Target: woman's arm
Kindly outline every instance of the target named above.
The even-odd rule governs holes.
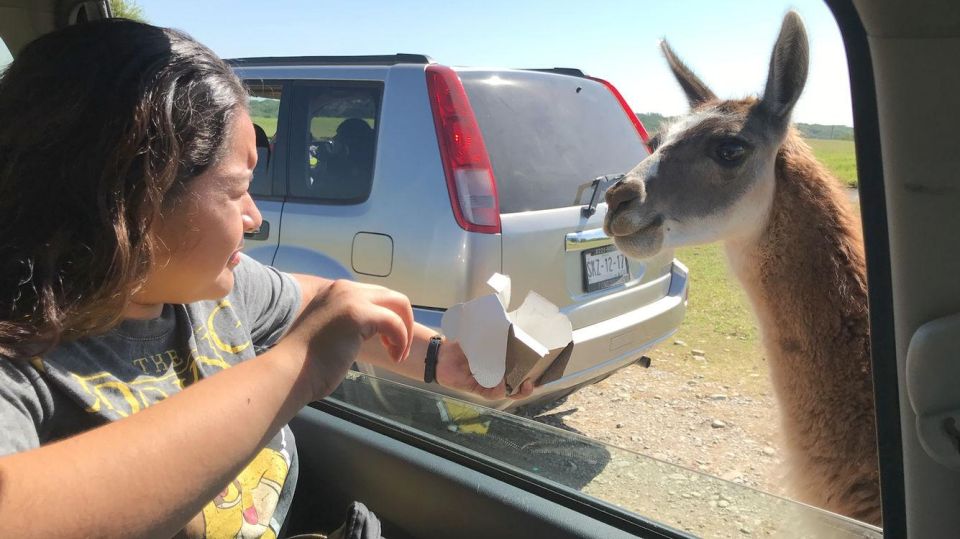
[[[471,392],[489,400],[506,398],[506,390],[504,381],[492,388],[486,388],[478,384],[470,372],[466,357],[458,344],[454,342],[445,341],[440,348],[436,375],[437,383],[445,387]],[[413,341],[408,359],[399,362],[393,361],[388,357],[384,348],[373,341],[367,341],[363,346],[358,359],[387,368],[408,378],[423,381],[424,375],[426,350],[430,339],[437,332],[422,324],[414,324]],[[333,281],[315,276],[300,274],[292,274],[300,285],[303,296],[302,304],[307,304],[313,296],[327,288]],[[532,381],[526,380],[511,398],[520,399],[529,395],[535,389]]]
[[[489,400],[498,400],[508,397],[504,380],[492,388],[487,388],[480,385],[470,371],[468,360],[458,343],[445,340],[439,350],[436,378],[436,383],[448,388],[469,392]],[[409,357],[401,362],[392,362],[383,352],[383,348],[370,341],[366,342],[361,349],[359,360],[380,366],[412,379],[423,380],[424,376],[426,351],[431,337],[437,334],[433,329],[419,324],[414,324],[414,339]],[[521,399],[530,395],[535,387],[533,381],[528,379],[524,381],[518,391],[508,398]]]
[[[278,345],[273,351],[212,376],[159,403],[129,417],[40,448],[0,458],[0,528],[17,537],[171,537],[220,492],[291,417],[311,399],[309,380],[305,379],[287,349]]]
[[[386,289],[342,281],[328,285],[307,303],[288,334],[269,352],[213,375],[136,414],[54,444],[0,458],[0,530],[19,537],[170,537],[182,528],[239,473],[272,436],[306,404],[326,396],[340,383],[365,341],[377,336],[390,360],[399,361],[409,353],[413,321],[408,299]]]

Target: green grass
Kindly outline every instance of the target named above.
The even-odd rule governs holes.
[[[658,368],[688,376],[700,374],[706,379],[720,382],[744,393],[758,394],[768,390],[769,386],[765,364],[756,323],[746,297],[735,277],[730,273],[722,246],[718,243],[677,249],[676,256],[690,269],[690,285],[688,307],[685,319],[674,338],[660,345],[652,356]],[[705,352],[705,359],[699,359],[691,353],[696,349]],[[677,345],[674,341],[682,341],[685,345]]]
[[[277,128],[277,117],[271,117],[251,116],[252,122],[263,128],[269,138],[272,140],[275,135]]]
[[[853,141],[843,140],[805,139],[812,148],[817,159],[823,164],[848,187],[857,187],[857,175],[854,145]]]
[[[696,327],[722,338],[728,337],[740,341],[756,341],[757,332],[747,299],[740,285],[729,271],[726,258],[720,243],[713,244],[680,248],[676,251],[676,255],[690,270],[690,288],[689,309],[687,313],[685,326]]]

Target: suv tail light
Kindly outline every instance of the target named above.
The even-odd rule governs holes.
[[[496,234],[501,232],[500,213],[495,178],[482,135],[460,79],[453,69],[438,65],[429,65],[426,69],[427,85],[444,169],[453,211],[458,224],[467,231]]]
[[[616,98],[632,122],[638,134],[642,141],[647,147],[648,151],[653,152],[649,145],[649,135],[641,122],[620,93],[610,82],[596,77],[587,77],[604,85]]]

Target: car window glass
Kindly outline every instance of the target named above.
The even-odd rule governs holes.
[[[302,148],[299,159],[303,174],[299,179],[291,177],[290,194],[294,197],[311,199],[322,202],[343,203],[358,202],[366,199],[370,191],[373,175],[380,103],[382,91],[379,87],[361,84],[340,83],[328,86],[321,85],[305,87],[304,107],[295,112],[306,116]]]
[[[272,194],[270,174],[276,143],[280,106],[283,90],[282,85],[266,83],[248,83],[250,98],[249,105],[251,119],[254,125],[258,158],[257,164],[250,187],[250,193],[255,196],[268,196]]]
[[[675,528],[706,537],[815,537],[879,539],[883,534],[874,528],[816,508],[627,450],[562,429],[460,400],[353,372],[329,398],[334,402],[376,413],[379,419],[415,429],[421,434],[456,445],[473,455],[489,459],[515,473],[531,474]]]
[[[440,317],[454,302],[477,298],[489,290],[483,284],[493,271],[509,274],[513,287],[511,311],[531,292],[555,304],[572,322],[574,351],[548,370],[553,377],[518,409],[503,400],[487,404],[516,413],[513,417],[444,396],[486,402],[458,391],[414,380],[402,380],[362,362],[336,398],[454,446],[451,451],[484,456],[522,474],[530,474],[695,535],[773,537],[877,536],[879,531],[785,499],[812,500],[784,478],[788,475],[822,476],[793,467],[791,416],[805,405],[783,400],[774,358],[764,349],[755,314],[720,242],[667,249],[652,258],[625,260],[599,227],[604,207],[592,218],[572,207],[589,201],[591,179],[631,170],[649,154],[631,118],[606,86],[571,72],[463,68],[457,70],[484,138],[496,179],[502,217],[501,235],[465,233],[463,242],[445,243],[432,231],[448,225],[458,233],[444,190],[434,213],[421,212],[416,220],[433,229],[412,228],[406,219],[383,219],[379,211],[390,203],[358,207],[322,207],[356,203],[389,190],[372,191],[374,156],[350,138],[372,140],[393,154],[406,143],[426,149],[413,174],[379,165],[381,176],[445,187],[433,129],[424,138],[413,116],[431,95],[394,92],[404,66],[374,82],[299,80],[288,85],[290,127],[279,132],[290,137],[291,147],[283,152],[290,203],[284,205],[281,247],[297,246],[335,259],[337,275],[388,286],[410,296],[418,320],[440,332]],[[803,142],[836,177],[856,216],[856,174],[851,127],[841,116],[794,116]],[[749,55],[760,60],[752,73],[758,84],[736,81],[732,92],[696,53],[705,47],[674,40],[677,51],[721,97],[739,97],[755,86],[761,91],[770,50],[782,13],[775,13],[768,24],[751,26],[751,33],[765,42]],[[674,111],[630,99],[648,132],[661,138],[660,157],[678,149],[664,133],[683,133],[686,102],[668,68],[649,73],[648,88],[673,95],[680,104]],[[824,27],[811,23],[811,42],[843,59],[842,43],[830,43]],[[833,73],[825,90],[812,83],[807,92],[827,92],[831,102],[844,100],[843,74]],[[674,195],[692,207],[712,201],[701,182]],[[683,244],[711,228],[702,224],[670,238]],[[866,421],[844,427],[843,442],[868,429]],[[802,13],[811,22],[829,12],[822,6]],[[609,81],[624,92],[630,80],[614,74]],[[646,195],[669,188],[663,175]],[[422,291],[427,287],[445,292],[439,301]],[[371,259],[382,264],[383,272],[364,269]],[[461,271],[474,274],[466,284],[454,278]],[[327,67],[303,76],[331,77]],[[381,99],[389,92],[389,103],[381,119]],[[793,274],[781,279],[797,285],[805,284]],[[827,429],[807,429],[814,438]],[[424,113],[420,128],[434,120]],[[820,534],[819,525],[837,528]]]
[[[510,310],[516,309],[530,290],[549,300],[570,318],[575,339],[570,361],[550,372],[557,375],[518,409],[499,401],[490,406],[509,409],[523,418],[494,430],[473,412],[437,396],[408,419],[394,413],[419,393],[391,395],[382,379],[397,380],[387,372],[359,365],[361,372],[377,375],[342,398],[424,431],[474,433],[475,438],[454,440],[458,445],[680,529],[704,536],[826,537],[832,534],[789,532],[770,527],[786,510],[783,498],[823,503],[827,486],[812,494],[795,485],[823,474],[797,464],[802,458],[869,463],[857,469],[870,473],[870,460],[847,447],[869,448],[871,424],[870,420],[843,426],[842,443],[819,442],[831,425],[801,430],[793,422],[827,394],[827,382],[804,386],[801,395],[791,383],[808,384],[807,374],[824,370],[791,368],[787,379],[779,349],[765,349],[754,304],[744,290],[751,284],[730,269],[729,250],[721,241],[698,245],[712,234],[713,223],[687,224],[682,213],[667,225],[663,241],[679,247],[660,251],[660,257],[627,260],[631,276],[643,275],[609,289],[591,290],[587,264],[605,265],[598,282],[623,275],[609,269],[619,260],[603,251],[611,239],[572,206],[587,202],[578,196],[595,176],[626,172],[648,155],[631,119],[604,85],[569,74],[465,68],[457,70],[481,130],[496,178],[503,226],[494,259],[513,284]],[[793,118],[803,146],[833,174],[828,180],[837,212],[849,210],[849,226],[859,227],[855,154],[850,124],[842,112],[817,115],[799,108]],[[762,93],[773,40],[783,13],[771,14],[769,25],[750,25],[751,38],[763,43],[749,54],[756,59],[756,85],[724,80],[695,55],[705,47],[674,41],[677,51],[720,97],[738,99],[753,88]],[[805,95],[827,94],[830,104],[848,99],[843,48],[826,6],[807,6],[801,15],[809,21],[811,43],[844,65],[812,76]],[[674,95],[680,104],[676,111],[659,110],[639,100],[631,102],[649,133],[685,133],[686,99],[666,66],[658,79],[651,72],[648,87]],[[699,205],[710,206],[726,184],[718,181],[716,192],[698,180],[668,182],[665,165],[644,194],[649,198],[661,191],[660,203],[688,204],[691,223]],[[583,459],[550,468],[518,459],[536,453],[540,439],[554,431],[537,429],[528,419],[573,433],[560,444]],[[873,398],[854,381],[869,378],[869,371],[860,368],[853,379],[837,377],[837,390],[870,407]],[[795,289],[808,284],[813,260],[804,259],[795,272],[771,278]],[[446,272],[425,255],[413,278],[443,285]],[[875,482],[857,479],[856,491],[843,498],[876,508]],[[784,328],[810,328],[808,316],[782,312]],[[402,383],[483,403],[460,392],[412,381]],[[416,303],[419,287],[399,279],[384,284],[409,294]],[[472,300],[487,292],[485,272],[463,295]],[[803,343],[833,340],[820,329],[806,330]],[[864,364],[859,351],[823,354]],[[664,139],[659,157],[680,151],[676,140]],[[797,432],[815,441],[797,458]],[[845,312],[832,303],[816,315],[824,319]],[[431,252],[397,241],[396,252]],[[463,248],[464,267],[482,269]],[[824,483],[835,489],[847,478],[835,475]],[[774,346],[797,347],[794,334]],[[419,303],[441,312],[452,305]],[[518,430],[509,441],[496,430]],[[688,168],[677,164],[672,181]],[[809,289],[804,300],[823,295]],[[611,78],[622,92],[626,81]],[[859,318],[857,336],[867,331]],[[864,527],[864,535],[876,534],[876,528]],[[800,364],[818,361],[811,353]],[[691,162],[703,153],[689,152]],[[652,228],[661,217],[651,214]],[[711,34],[699,26],[695,34]],[[649,501],[642,494],[654,488]],[[687,514],[669,513],[687,507]],[[461,420],[452,426],[444,418]]]

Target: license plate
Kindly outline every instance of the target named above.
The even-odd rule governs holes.
[[[613,244],[586,250],[582,252],[583,282],[586,292],[592,292],[623,283],[629,280],[629,272],[627,259]]]

